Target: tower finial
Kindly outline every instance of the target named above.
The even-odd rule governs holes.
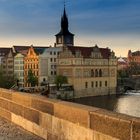
[[[66,1],[64,0],[64,9],[66,5]]]

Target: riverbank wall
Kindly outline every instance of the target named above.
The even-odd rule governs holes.
[[[56,100],[49,99],[45,97],[23,93],[11,91],[10,90],[0,89],[0,116],[22,127],[26,130],[31,132],[47,140],[140,140],[140,119],[138,118],[128,116],[117,113],[110,112],[102,109],[77,104]]]

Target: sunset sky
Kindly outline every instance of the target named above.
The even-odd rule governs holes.
[[[117,56],[126,56],[129,49],[133,51],[140,49],[140,0],[66,0],[66,10],[68,15],[69,21],[70,31],[75,34],[75,45],[86,46],[93,46],[97,44],[101,47],[108,47],[115,51]],[[63,0],[0,0],[0,47],[10,47],[14,45],[32,45],[46,46],[53,45],[55,41],[55,34],[59,32],[60,28],[60,22],[61,16],[63,12]]]

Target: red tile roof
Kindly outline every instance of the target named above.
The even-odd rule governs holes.
[[[76,51],[80,51],[82,56],[85,58],[90,58],[91,54],[92,51],[93,53],[93,49],[96,47],[83,47],[75,46],[71,47],[73,46],[68,46],[68,48],[72,53],[74,56],[76,53]],[[99,48],[99,50],[102,56],[102,58],[107,59],[109,58],[110,54],[110,49],[106,48]]]
[[[22,51],[27,50],[31,47],[33,47],[35,49],[40,51],[42,49],[43,50],[49,47],[45,46],[34,46],[30,45],[32,46],[13,46],[13,47],[15,50],[15,52],[19,52]]]
[[[8,54],[10,50],[11,49],[13,48],[0,48],[0,56],[4,56]]]

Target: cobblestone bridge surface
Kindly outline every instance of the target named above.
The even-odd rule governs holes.
[[[43,139],[29,132],[14,124],[0,117],[0,140],[43,140]]]

